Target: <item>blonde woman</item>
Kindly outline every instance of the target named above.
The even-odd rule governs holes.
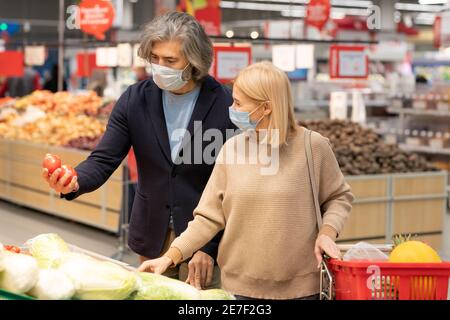
[[[335,258],[341,257],[335,241],[350,213],[353,196],[341,172],[328,140],[317,133],[312,133],[311,145],[315,177],[323,220],[323,226],[318,231],[313,194],[309,176],[304,140],[306,129],[297,125],[295,121],[290,84],[286,74],[269,62],[261,62],[250,66],[240,72],[233,86],[233,104],[229,109],[231,121],[244,132],[227,141],[221,150],[213,172],[194,212],[194,218],[183,233],[173,241],[168,251],[160,258],[146,261],[140,266],[140,270],[159,274],[187,259],[220,231],[225,230],[218,251],[218,261],[221,271],[222,287],[242,299],[317,299],[319,291],[319,266],[324,252]],[[262,170],[267,164],[248,150],[255,150],[255,145],[262,149],[269,145],[270,157],[278,162],[277,171],[266,173]]]

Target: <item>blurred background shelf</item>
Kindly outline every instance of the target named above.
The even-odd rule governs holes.
[[[429,110],[414,109],[398,108],[388,108],[387,111],[391,113],[398,114],[412,115],[425,116],[450,117],[450,111]]]
[[[445,149],[437,149],[427,146],[413,146],[406,144],[403,143],[398,145],[400,148],[406,151],[413,152],[427,153],[432,154],[442,155],[446,155],[450,156],[450,150],[449,148]]]

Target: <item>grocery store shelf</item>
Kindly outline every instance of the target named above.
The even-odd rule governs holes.
[[[446,155],[450,155],[450,148],[444,149],[437,149],[426,146],[413,146],[406,144],[399,144],[399,147],[403,150],[412,152],[416,152],[434,154]]]
[[[446,66],[450,66],[450,61],[448,60],[427,59],[418,59],[413,61],[413,67],[418,67],[416,66],[423,67],[435,67]]]
[[[420,115],[427,116],[450,117],[450,111],[429,110],[416,109],[396,108],[387,108],[388,112],[396,114]]]
[[[329,100],[313,100],[311,101],[306,101],[302,103],[304,105],[317,107],[322,108],[328,108],[329,106]],[[369,101],[365,101],[365,106],[368,107],[385,107],[389,105],[391,103],[387,100],[367,100]],[[348,104],[348,107],[352,107],[352,105],[351,100]]]
[[[397,131],[399,130],[394,129],[396,130],[392,131],[393,128],[368,128],[370,129],[376,133],[380,135],[394,134],[395,135],[403,135]]]

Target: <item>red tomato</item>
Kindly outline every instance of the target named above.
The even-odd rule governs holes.
[[[61,168],[62,169],[59,175],[58,180],[62,178],[66,173],[69,173],[70,175],[66,182],[65,182],[64,186],[65,186],[69,185],[73,177],[77,176],[77,174],[75,170],[69,165],[62,165]]]
[[[20,253],[21,251],[22,250],[18,247],[10,245],[6,245],[4,246],[5,250],[10,251],[16,253]]]
[[[57,169],[61,167],[61,160],[57,155],[47,154],[46,155],[43,162],[43,167],[47,169],[49,173],[50,174],[51,174]]]

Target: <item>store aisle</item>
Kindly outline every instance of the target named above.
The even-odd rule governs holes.
[[[79,247],[85,249],[110,257],[117,252],[118,238],[114,235],[89,227],[80,224],[55,217],[22,207],[6,202],[0,200],[0,243],[18,245],[39,234],[46,233],[57,233],[66,241]],[[138,259],[136,254],[129,252],[123,257],[123,261],[131,265],[138,266]]]

